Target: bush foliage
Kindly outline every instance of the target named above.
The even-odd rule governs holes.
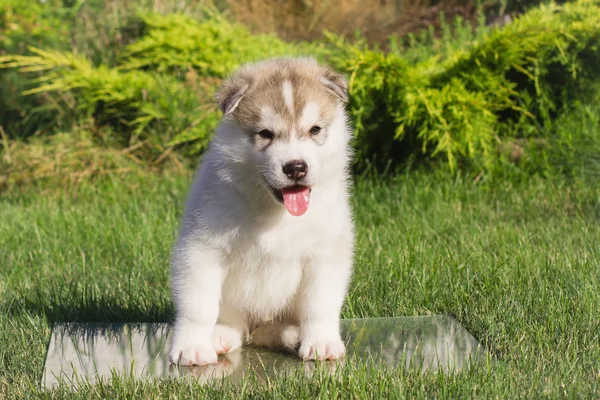
[[[199,75],[206,76],[225,77],[240,65],[240,60],[247,62],[264,58],[284,55],[293,51],[292,46],[271,35],[253,35],[243,26],[232,24],[213,11],[208,14],[205,20],[199,21],[188,16],[179,14],[163,16],[158,14],[141,15],[145,28],[145,35],[127,47],[123,67],[129,69],[147,68],[161,72],[170,72],[181,73],[193,68]]]
[[[119,146],[137,149],[137,156],[155,162],[174,150],[186,156],[196,156],[204,150],[220,117],[211,96],[221,80],[244,62],[286,54],[312,54],[348,75],[350,91],[349,109],[355,129],[358,167],[373,163],[384,166],[390,163],[434,163],[446,165],[453,170],[491,171],[509,160],[530,171],[541,171],[550,168],[547,157],[549,148],[563,160],[575,160],[578,149],[555,124],[575,101],[586,104],[593,95],[600,72],[600,0],[579,0],[564,5],[548,4],[532,9],[501,29],[481,25],[475,28],[459,19],[452,24],[444,24],[440,36],[427,32],[400,40],[392,38],[387,52],[369,45],[359,37],[349,40],[329,33],[326,41],[310,43],[287,43],[272,35],[253,35],[243,26],[229,22],[212,9],[199,18],[187,15],[138,12],[122,25],[139,24],[138,33],[120,49],[112,64],[50,44],[0,56],[0,74],[19,72],[24,96],[44,96],[43,106],[28,109],[29,117],[40,123],[33,132],[51,133],[69,121],[73,124],[92,118],[97,126],[110,131]],[[24,133],[11,130],[11,124],[0,121],[10,139],[22,137]]]
[[[408,65],[399,52],[385,53],[337,40],[338,51],[332,62],[351,77],[351,108],[363,157],[379,152],[385,161],[400,154],[404,156],[422,154],[442,156],[453,169],[462,161],[476,164],[478,168],[491,168],[498,159],[497,145],[512,138],[551,138],[553,126],[552,122],[565,105],[574,100],[588,97],[587,86],[599,78],[600,11],[597,1],[580,1],[562,6],[550,5],[534,9],[504,28],[492,30],[466,47],[446,54],[439,54]]]

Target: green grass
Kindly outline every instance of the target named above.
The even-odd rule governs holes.
[[[38,388],[52,321],[168,321],[173,311],[168,288],[168,261],[190,176],[170,176],[89,182],[60,194],[29,188],[2,195],[0,202],[0,398],[53,397],[106,398],[197,397],[237,398],[244,396],[267,398],[321,397],[325,398],[470,397],[487,398],[598,397],[600,388],[600,188],[570,184],[558,178],[544,181],[533,179],[525,183],[475,184],[439,175],[414,173],[384,181],[376,177],[358,178],[354,197],[358,235],[355,271],[343,317],[370,317],[451,313],[498,357],[498,363],[452,376],[395,371],[373,371],[352,367],[333,377],[318,373],[310,379],[298,377],[261,384],[251,378],[241,386],[202,385],[172,379],[156,383],[117,379],[75,393],[64,387],[49,393]]]

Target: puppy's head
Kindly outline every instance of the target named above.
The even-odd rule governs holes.
[[[345,123],[344,105],[347,101],[347,82],[343,76],[319,64],[313,59],[301,58],[297,59],[276,59],[244,67],[226,81],[216,96],[217,103],[227,119],[237,127],[242,137],[242,142],[245,147],[245,161],[251,164],[262,183],[277,201],[281,202],[292,215],[301,215],[307,210],[312,187],[316,185],[328,174],[327,170],[333,150],[343,154],[346,149],[338,147],[344,143]]]

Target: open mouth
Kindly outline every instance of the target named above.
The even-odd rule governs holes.
[[[277,200],[284,205],[289,213],[294,216],[302,216],[308,209],[312,188],[302,185],[295,185],[279,189],[278,189],[269,184],[270,189]]]

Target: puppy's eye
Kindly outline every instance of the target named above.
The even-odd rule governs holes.
[[[310,130],[310,134],[313,135],[317,135],[321,131],[321,127],[317,126],[313,126]]]
[[[271,140],[274,138],[274,134],[270,131],[265,129],[259,132],[258,135],[264,139]]]

